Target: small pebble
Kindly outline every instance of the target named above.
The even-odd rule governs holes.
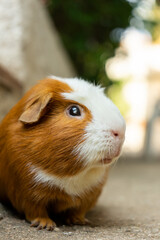
[[[63,232],[64,236],[65,235],[71,236],[72,234],[72,232]]]
[[[61,230],[57,227],[55,227],[54,230],[55,232],[59,232]]]
[[[157,228],[153,228],[152,231],[152,233],[156,233],[160,232],[160,230]]]
[[[3,218],[2,214],[0,214],[0,219],[1,221],[4,217]]]

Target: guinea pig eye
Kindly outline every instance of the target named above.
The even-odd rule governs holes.
[[[75,117],[73,116],[77,117],[75,116],[81,116],[81,112],[80,107],[79,107],[75,105],[71,106],[68,110],[68,113],[69,115]]]

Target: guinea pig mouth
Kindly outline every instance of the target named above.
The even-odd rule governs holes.
[[[113,162],[114,162],[114,160],[119,158],[121,153],[121,150],[119,149],[115,152],[117,153],[115,153],[111,156],[107,156],[101,159],[100,162],[102,164],[109,164]]]

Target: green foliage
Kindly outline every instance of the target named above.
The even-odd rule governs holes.
[[[105,71],[105,65],[106,59],[114,55],[114,50],[118,45],[118,31],[113,31],[115,28],[120,30],[126,28],[129,24],[129,18],[131,14],[132,7],[127,1],[123,0],[89,0],[85,1],[79,0],[48,0],[47,5],[48,9],[53,20],[61,36],[63,42],[72,60],[79,75],[80,76],[93,82],[100,83],[105,86],[109,86],[113,82],[107,78]]]

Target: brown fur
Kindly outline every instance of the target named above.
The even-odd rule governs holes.
[[[85,112],[85,119],[73,119],[64,114],[65,109],[74,102],[62,98],[59,93],[72,91],[68,85],[55,80],[45,79],[30,90],[11,110],[4,119],[0,126],[0,199],[4,201],[9,200],[17,211],[25,214],[26,219],[35,226],[52,230],[56,224],[48,217],[48,208],[55,214],[65,212],[66,219],[66,223],[81,224],[85,223],[85,214],[95,203],[100,193],[107,176],[107,172],[103,182],[81,196],[73,197],[55,187],[54,188],[41,183],[35,184],[30,168],[32,165],[40,167],[48,173],[61,177],[66,176],[72,176],[84,170],[83,162],[77,160],[77,156],[73,155],[72,151],[78,142],[83,141],[84,131],[85,126],[91,119],[91,114],[85,106],[82,106]]]

